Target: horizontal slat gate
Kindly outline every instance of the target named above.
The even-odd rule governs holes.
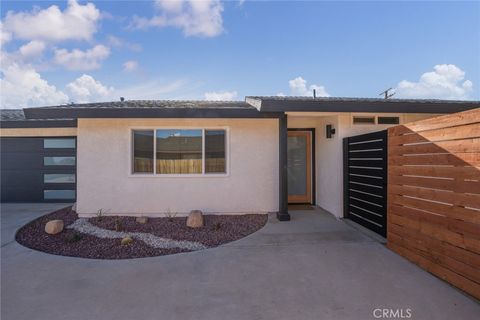
[[[375,232],[385,237],[386,235],[387,199],[387,130],[344,138],[343,142],[344,156],[344,217],[350,219]]]
[[[469,111],[438,117],[393,127],[388,129],[388,157],[389,167],[388,190],[388,227],[387,244],[389,248],[423,268],[475,297],[480,300],[480,108]]]

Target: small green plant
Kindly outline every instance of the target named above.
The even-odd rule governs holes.
[[[170,222],[174,221],[174,219],[177,215],[179,213],[175,212],[172,212],[169,207],[165,213],[164,212],[165,217],[167,217]]]
[[[114,224],[115,231],[123,231],[123,226],[121,221],[117,218],[116,217]]]
[[[214,222],[213,229],[214,231],[218,231],[221,227],[221,223],[220,222],[216,222],[215,224]]]
[[[74,233],[72,234],[67,237],[67,241],[71,243],[77,242],[81,240],[82,239],[82,235],[79,233]]]

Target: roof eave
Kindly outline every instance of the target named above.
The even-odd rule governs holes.
[[[432,114],[441,113],[452,113],[464,111],[480,107],[480,102],[465,103],[433,102],[419,102],[417,103],[409,101],[353,101],[320,101],[312,100],[306,101],[284,100],[262,100],[260,106],[260,112],[364,112],[401,113],[428,113]]]
[[[79,118],[274,118],[280,115],[276,112],[266,114],[262,113],[255,109],[225,108],[207,108],[203,109],[189,108],[126,108],[122,109],[116,108],[80,108],[71,107],[67,108],[30,108],[24,109],[25,115],[27,119],[50,119]]]
[[[45,119],[43,120],[17,120],[11,121],[13,120],[0,121],[0,128],[10,129],[13,128],[68,128],[77,127],[77,119]]]

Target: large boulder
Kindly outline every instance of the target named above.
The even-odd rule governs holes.
[[[192,210],[189,215],[186,223],[187,227],[194,228],[199,228],[203,226],[204,225],[204,221],[202,213],[202,211],[198,210]]]
[[[57,234],[63,231],[64,227],[64,223],[63,220],[52,220],[48,222],[47,222],[45,226],[45,232],[52,235]]]
[[[121,245],[131,245],[129,244],[133,243],[133,239],[129,236],[125,236],[127,237],[122,238],[121,243]]]

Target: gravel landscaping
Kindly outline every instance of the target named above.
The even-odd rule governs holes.
[[[256,231],[265,225],[267,221],[267,215],[261,214],[250,214],[246,215],[204,215],[204,228],[193,229],[186,226],[187,217],[173,217],[149,218],[147,224],[141,224],[137,223],[135,217],[97,217],[89,219],[89,222],[101,228],[111,230],[116,230],[116,225],[120,225],[125,232],[140,232],[152,234],[156,236],[176,240],[182,240],[202,243],[209,247],[214,247],[226,243],[240,239]]]
[[[208,247],[200,243],[188,241],[179,241],[155,236],[149,233],[115,231],[101,228],[93,225],[85,219],[77,219],[76,221],[67,227],[75,230],[81,233],[88,234],[101,238],[111,239],[118,238],[132,237],[141,241],[153,248],[166,249],[178,248],[182,249],[193,250],[191,251],[205,249]]]
[[[194,229],[186,227],[186,217],[175,217],[149,218],[146,224],[137,223],[134,217],[119,217],[105,216],[86,219],[79,219],[76,213],[68,207],[41,217],[25,225],[16,233],[16,241],[29,248],[58,255],[99,259],[123,259],[158,256],[198,250],[213,247],[242,238],[256,231],[265,225],[268,215],[204,215],[205,226]],[[50,235],[44,232],[46,222],[60,218],[65,224],[65,228],[60,234]],[[126,236],[133,237],[133,242],[127,245],[121,245],[121,239]]]

